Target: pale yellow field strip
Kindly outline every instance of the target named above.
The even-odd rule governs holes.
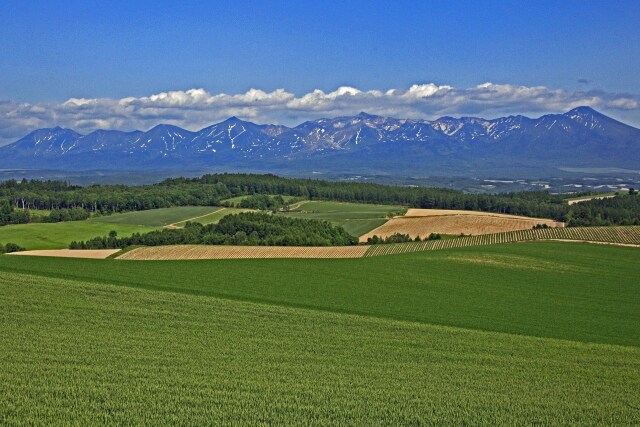
[[[75,258],[100,259],[104,259],[120,251],[120,249],[100,249],[82,250],[60,249],[55,250],[40,250],[24,251],[11,253],[7,255],[34,256],[41,256],[56,257]]]
[[[483,216],[503,218],[508,218],[521,220],[544,221],[549,221],[560,224],[564,227],[564,223],[542,218],[529,217],[517,215],[478,211],[464,210],[427,209],[409,208],[403,218],[412,217],[419,217],[442,216],[462,215],[471,216]]]
[[[235,246],[213,245],[176,245],[171,246],[141,247],[125,253],[116,258],[122,260],[183,260],[206,259],[233,259],[256,258],[361,258],[369,248],[365,246],[321,247],[285,247],[263,246]]]

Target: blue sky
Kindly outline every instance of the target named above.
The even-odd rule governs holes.
[[[0,3],[0,99],[6,103],[59,107],[70,98],[95,99],[148,98],[155,94],[201,88],[209,94],[243,94],[253,88],[269,94],[281,88],[298,99],[318,89],[328,95],[344,85],[363,91],[407,90],[413,85],[432,84],[466,90],[487,82],[515,87],[543,87],[565,93],[567,103],[522,104],[521,113],[552,112],[595,93],[599,100],[592,105],[620,119],[640,125],[638,109],[640,65],[640,1],[393,1],[385,2],[345,1],[167,2],[20,1],[6,0]],[[471,108],[464,104],[447,108],[423,108],[412,111],[373,105],[375,111],[430,116],[440,113],[494,115],[513,112],[519,108],[512,103],[501,110],[499,100],[488,108]],[[292,108],[280,108],[278,113],[246,113],[251,118],[289,123],[319,112],[330,116],[334,110],[327,107],[302,113]],[[0,121],[6,133],[17,132],[21,125]],[[120,120],[120,127],[134,127],[147,122]],[[198,126],[170,115],[166,121]],[[218,109],[210,117],[222,116],[228,110]],[[29,121],[34,124],[50,120],[43,117]],[[105,121],[106,127],[118,127],[117,123]],[[336,107],[335,114],[352,111]],[[576,98],[575,92],[590,94]]]

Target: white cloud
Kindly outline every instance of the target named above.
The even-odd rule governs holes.
[[[573,92],[541,86],[522,86],[507,84],[487,83],[463,89],[431,83],[415,84],[406,89],[361,90],[355,87],[343,86],[327,93],[318,89],[299,96],[281,89],[268,92],[254,88],[239,94],[213,94],[201,88],[163,92],[144,97],[129,97],[120,99],[100,98],[93,99],[71,98],[60,104],[26,103],[0,100],[0,143],[13,141],[37,128],[57,126],[69,127],[81,132],[89,132],[98,128],[127,130],[148,129],[160,123],[174,124],[192,130],[196,130],[235,115],[255,122],[293,125],[309,119],[355,114],[361,111],[375,114],[399,117],[432,119],[444,115],[477,115],[489,118],[509,114],[542,114],[552,112],[563,112],[580,105],[589,105],[606,113],[631,115],[640,121],[640,95],[609,93],[595,90]]]

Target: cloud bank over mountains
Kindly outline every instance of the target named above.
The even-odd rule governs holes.
[[[259,123],[294,125],[306,120],[356,114],[361,111],[379,115],[403,118],[432,119],[445,115],[476,115],[489,118],[511,114],[540,114],[562,112],[584,105],[610,113],[631,112],[635,118],[640,116],[640,95],[610,93],[599,90],[573,92],[541,86],[520,86],[508,84],[484,83],[471,88],[461,89],[446,85],[428,84],[413,84],[409,89],[365,90],[344,86],[327,93],[318,89],[299,96],[280,88],[269,93],[259,89],[253,89],[241,94],[213,94],[203,89],[164,92],[140,98],[129,97],[120,99],[102,98],[94,99],[72,98],[62,103],[23,103],[11,101],[0,101],[0,145],[6,144],[38,128],[59,126],[72,128],[80,132],[89,132],[97,129],[146,130],[160,123],[168,123],[192,130],[196,130],[233,116]]]

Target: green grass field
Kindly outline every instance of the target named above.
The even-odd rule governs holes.
[[[146,262],[0,256],[0,328],[3,332],[0,358],[0,425],[86,424],[413,425],[515,425],[548,424],[631,425],[640,420],[640,286],[637,280],[637,248],[547,242],[512,244],[346,260],[241,260]]]
[[[67,248],[72,241],[88,240],[94,237],[107,235],[112,230],[116,230],[120,236],[130,235],[136,232],[146,232],[158,228],[156,227],[111,223],[97,222],[90,220],[80,221],[54,223],[37,223],[0,226],[0,243],[15,243],[29,250],[46,249],[58,249]]]
[[[497,245],[357,259],[253,259],[174,261],[141,261],[68,259],[0,256],[0,271],[4,271],[200,295],[332,311],[498,332],[611,344],[640,345],[640,296],[636,261],[639,249],[563,242],[545,242]]]
[[[227,199],[222,200],[221,203],[230,203],[233,205],[238,206],[241,201],[253,196],[254,195],[242,195],[244,196],[239,196]],[[287,202],[299,198],[295,196],[280,195],[286,203]],[[274,196],[276,195],[272,195],[270,196]]]
[[[241,212],[245,210],[212,206],[187,206],[122,213],[93,218],[83,221],[77,221],[58,223],[36,223],[4,226],[0,227],[0,243],[14,242],[29,250],[67,248],[72,241],[88,240],[94,237],[107,235],[109,231],[114,230],[121,236],[130,235],[137,232],[143,233],[174,223],[179,227],[184,225],[187,220],[197,221],[206,224],[216,222],[225,215]]]
[[[301,204],[299,208],[294,211],[281,214],[299,218],[314,219],[322,219],[330,221],[334,225],[343,227],[346,231],[355,236],[359,236],[368,232],[385,223],[389,214],[394,213],[401,212],[405,210],[402,206],[366,204],[317,201],[308,201]]]
[[[183,206],[181,207],[164,208],[115,214],[91,219],[91,221],[116,224],[144,225],[147,226],[164,226],[187,220],[191,218],[203,216],[222,209],[221,207],[211,206]]]
[[[191,221],[200,223],[204,225],[216,223],[223,217],[228,215],[235,214],[243,212],[248,212],[253,211],[249,209],[231,208],[220,208],[216,208],[216,210],[211,213],[191,219]],[[174,223],[175,226],[180,227],[184,227],[187,221],[182,221]]]

